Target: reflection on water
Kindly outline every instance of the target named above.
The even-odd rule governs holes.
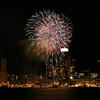
[[[0,89],[0,97],[4,100],[8,100],[6,99],[13,100],[90,100],[90,98],[92,98],[91,100],[95,99],[94,100],[98,99],[100,91],[100,88],[48,88],[40,89],[28,88],[30,89],[24,88],[14,88],[16,89],[12,88],[13,89],[9,88],[8,89],[6,88],[2,89]]]

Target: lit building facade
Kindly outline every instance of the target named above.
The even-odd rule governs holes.
[[[67,52],[65,52],[65,57],[61,60],[57,60],[53,62],[52,63],[52,59],[49,60],[46,64],[46,70],[45,75],[46,79],[54,79],[56,81],[64,81],[64,79],[67,83],[70,79],[70,73],[71,61],[71,57],[69,53]]]
[[[52,79],[57,80],[58,78],[58,64],[57,66],[58,62],[59,61],[54,61],[53,59],[49,59],[47,63],[46,61],[46,70],[45,75],[46,79]]]
[[[73,59],[71,60],[70,73],[70,79],[74,79],[76,77],[75,70],[76,66],[75,65],[75,59]]]
[[[97,78],[98,76],[98,74],[96,73],[90,73],[90,78]]]

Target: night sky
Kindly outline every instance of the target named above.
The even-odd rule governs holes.
[[[30,73],[31,71],[35,71],[39,72],[39,71],[43,70],[44,63],[38,58],[36,58],[36,55],[31,53],[32,49],[29,53],[28,49],[29,45],[27,42],[27,37],[25,37],[25,30],[24,32],[25,25],[28,19],[37,12],[50,9],[52,11],[56,11],[54,12],[59,14],[63,13],[63,14],[68,16],[70,20],[73,24],[73,35],[72,42],[70,45],[71,56],[76,59],[76,67],[79,69],[94,68],[95,66],[95,61],[100,58],[100,44],[99,46],[100,40],[100,33],[99,28],[100,24],[100,12],[99,1],[97,0],[71,0],[45,0],[47,1],[41,0],[28,0],[23,2],[19,1],[7,2],[5,1],[0,3],[0,51],[2,51],[7,59],[7,68],[9,73]]]

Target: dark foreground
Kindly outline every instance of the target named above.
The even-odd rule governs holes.
[[[100,95],[100,88],[54,88],[42,89],[26,88],[27,89],[23,88],[18,88],[12,89],[14,88],[10,89],[12,88],[6,88],[2,89],[1,87],[0,92],[0,100],[99,100],[100,98],[99,99]]]

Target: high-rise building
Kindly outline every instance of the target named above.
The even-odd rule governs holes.
[[[75,59],[71,59],[71,63],[70,70],[70,79],[71,79],[75,78],[76,74],[75,76],[75,67],[76,69],[75,63]]]
[[[3,58],[3,56],[1,55],[3,55],[1,51],[0,53],[0,83],[5,82],[7,82],[7,72],[6,68],[7,66],[7,62],[5,58]]]
[[[65,58],[64,56],[62,60],[58,60],[58,59],[54,61],[55,60],[49,59],[49,60],[46,64],[46,69],[45,76],[46,74],[46,79],[53,79],[55,81],[61,81],[65,80],[65,82],[69,82],[70,78],[70,73],[71,61],[71,57],[69,53],[67,52],[65,52]]]

